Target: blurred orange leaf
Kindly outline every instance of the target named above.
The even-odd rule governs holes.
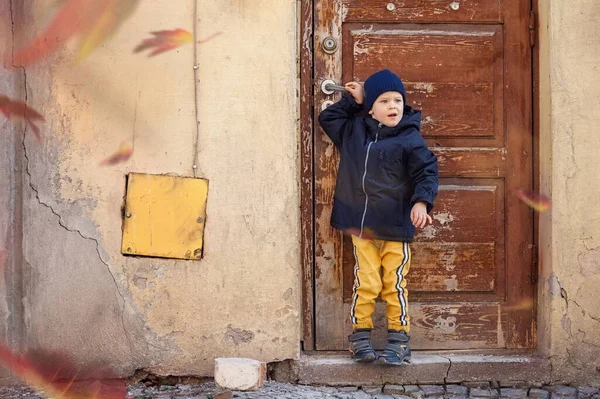
[[[15,355],[5,344],[0,344],[0,360],[9,371],[33,388],[49,398],[58,399],[124,399],[126,394],[126,387],[124,383],[115,380],[113,375],[107,374],[105,370],[87,370],[78,372],[72,362],[64,355],[53,353],[41,352],[25,356]]]
[[[545,195],[522,190],[516,187],[513,191],[515,195],[529,206],[535,210],[539,212],[543,212],[549,209],[551,205],[551,202]]]
[[[55,51],[66,42],[75,37],[79,38],[78,53],[78,59],[83,58],[96,48],[117,31],[120,26],[133,12],[140,0],[59,0],[62,5],[44,31],[30,44],[16,53],[14,59],[15,64],[25,66],[33,63],[47,56]]]
[[[529,298],[512,305],[503,306],[502,308],[504,312],[512,311],[516,311],[531,310],[533,307],[533,299]]]
[[[155,36],[144,40],[134,49],[134,53],[138,53],[148,49],[154,49],[149,55],[149,57],[174,49],[182,45],[193,41],[193,37],[191,33],[183,29],[177,28],[179,29],[156,31],[150,33]]]
[[[150,32],[154,36],[144,40],[134,49],[134,53],[138,53],[148,49],[154,49],[150,52],[149,57],[175,49],[187,43],[193,42],[193,36],[189,31],[179,28],[172,30],[166,30]],[[208,41],[222,33],[218,32],[204,39],[198,41],[198,43],[203,43]]]
[[[209,41],[213,39],[223,33],[221,32],[217,32],[203,39],[197,41],[197,43],[199,43],[201,44]]]
[[[25,103],[17,100],[12,100],[8,97],[0,94],[0,112],[2,112],[7,119],[12,120],[15,118],[23,119],[33,132],[39,141],[41,138],[40,131],[35,121],[43,121],[45,120],[43,116]]]
[[[101,162],[100,165],[105,166],[110,165],[114,165],[126,161],[132,156],[133,152],[133,148],[126,143],[122,143],[116,152]]]
[[[362,236],[361,238],[368,240],[375,239],[376,237],[374,231],[373,231],[369,228],[364,228],[362,232]],[[359,228],[350,228],[343,231],[343,233],[347,235],[353,235],[359,237],[361,236],[361,229]]]

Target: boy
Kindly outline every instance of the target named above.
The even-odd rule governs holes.
[[[410,266],[410,249],[408,243],[413,240],[416,227],[423,228],[432,219],[429,215],[438,191],[438,170],[436,157],[428,148],[420,133],[420,112],[406,105],[406,96],[403,84],[398,76],[386,69],[372,75],[364,82],[364,93],[361,85],[355,82],[346,83],[345,87],[348,92],[340,101],[324,110],[319,117],[320,124],[340,151],[340,162],[335,191],[331,225],[337,229],[358,232],[352,239],[355,258],[353,297],[350,315],[354,331],[349,337],[353,361],[399,365],[410,360],[409,336],[410,320],[407,311],[406,275]],[[379,294],[385,302],[388,329],[387,346],[378,358],[371,345],[370,336],[373,325],[371,317]],[[363,109],[369,113],[365,117],[356,114]]]

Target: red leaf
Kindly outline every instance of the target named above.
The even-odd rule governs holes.
[[[133,153],[133,148],[126,143],[122,143],[117,151],[107,158],[100,163],[101,166],[112,165],[127,161],[131,157]]]
[[[148,49],[154,49],[150,52],[149,57],[177,48],[186,43],[194,41],[191,33],[183,29],[177,28],[179,29],[156,31],[150,33],[155,36],[142,41],[134,50],[134,53],[138,53]]]
[[[535,210],[539,212],[543,212],[549,209],[551,205],[551,202],[545,195],[522,190],[516,187],[513,191],[515,195],[529,206]]]
[[[148,49],[154,49],[150,52],[149,57],[169,51],[179,47],[185,44],[193,41],[193,36],[189,31],[179,28],[172,30],[166,30],[150,32],[155,36],[144,40],[134,49],[134,53],[138,53]],[[198,43],[205,43],[222,33],[218,32],[204,39],[198,41]]]
[[[45,57],[49,54],[53,52],[61,45],[73,36],[76,32],[80,31],[83,22],[79,15],[81,8],[82,2],[78,0],[67,0],[54,18],[44,32],[37,37],[31,44],[17,52],[14,57],[14,62],[18,65],[27,66]]]
[[[515,304],[505,306],[501,307],[503,312],[516,311],[514,312],[531,310],[533,307],[533,299],[529,298],[527,298]]]
[[[17,100],[12,100],[8,97],[0,94],[0,111],[4,114],[7,119],[12,120],[15,118],[23,119],[35,135],[38,140],[41,140],[40,130],[36,124],[36,121],[45,121],[43,116],[25,103]]]
[[[16,53],[13,61],[18,65],[27,66],[51,54],[71,39],[77,37],[79,41],[79,48],[78,57],[83,58],[110,37],[133,12],[140,0],[61,0],[62,5],[50,23],[38,37],[30,44]]]
[[[124,399],[126,394],[126,387],[124,383],[115,379],[115,374],[100,367],[83,369],[77,367],[65,354],[44,352],[31,353],[26,356],[14,354],[6,345],[0,343],[0,360],[9,371],[33,388],[54,399]]]
[[[364,228],[362,232],[362,238],[367,240],[376,239],[375,233],[370,229],[368,228]],[[361,229],[359,228],[350,228],[345,230],[344,229],[343,233],[349,235],[353,235],[359,237],[361,236]]]
[[[217,32],[204,39],[199,40],[196,42],[202,44],[207,42],[223,33],[221,32]]]

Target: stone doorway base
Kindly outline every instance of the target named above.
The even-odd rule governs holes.
[[[493,381],[504,383],[511,381],[525,381],[546,384],[550,382],[551,368],[549,360],[531,351],[413,351],[412,362],[403,366],[385,366],[373,364],[357,364],[352,361],[347,352],[304,352],[298,361],[269,364],[269,374],[272,379],[283,382],[294,382],[308,385],[353,386],[392,384],[449,384],[470,381]]]

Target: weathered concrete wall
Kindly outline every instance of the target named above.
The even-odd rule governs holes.
[[[551,193],[553,204],[551,210],[540,217],[540,238],[541,280],[539,296],[540,327],[540,348],[552,358],[553,378],[558,381],[600,384],[600,304],[598,293],[600,282],[600,208],[596,205],[600,194],[600,179],[598,175],[598,149],[600,145],[600,136],[597,131],[600,124],[600,82],[598,78],[600,27],[597,22],[600,17],[600,3],[595,0],[581,0],[573,3],[560,0],[540,0],[540,70],[541,84],[540,163],[542,192]]]
[[[21,201],[21,160],[22,154],[21,137],[22,125],[10,122],[0,113],[0,299],[0,342],[17,351],[20,346],[20,337],[22,330],[22,310],[20,299],[21,276],[18,272],[22,252],[20,239],[21,235],[20,219],[22,206]],[[13,21],[11,17],[11,4],[7,2],[0,2],[0,94],[15,99],[23,99],[23,75],[22,70],[12,68],[11,55],[13,46],[12,37]],[[4,369],[0,369],[0,383],[7,384],[18,382]],[[15,14],[20,10],[14,9]]]
[[[86,59],[74,64],[68,50],[26,69],[28,103],[46,116],[43,143],[37,143],[28,131],[25,139],[27,170],[24,176],[24,266],[25,346],[68,350],[81,362],[101,361],[115,368],[120,375],[129,375],[139,367],[162,374],[211,375],[214,356],[249,356],[266,362],[299,357],[300,308],[299,213],[297,134],[296,61],[296,1],[247,0],[199,1],[199,39],[222,30],[219,37],[198,47],[199,75],[199,176],[210,180],[204,258],[198,262],[124,257],[120,254],[121,214],[127,172],[192,174],[195,138],[193,49],[191,45],[150,59],[131,50],[153,30],[181,28],[193,30],[193,2],[142,1],[135,14],[118,33]],[[135,151],[131,161],[111,168],[97,165],[124,141],[134,142]],[[50,2],[38,0],[25,16],[27,29],[19,39],[22,45],[43,25],[42,9]]]

